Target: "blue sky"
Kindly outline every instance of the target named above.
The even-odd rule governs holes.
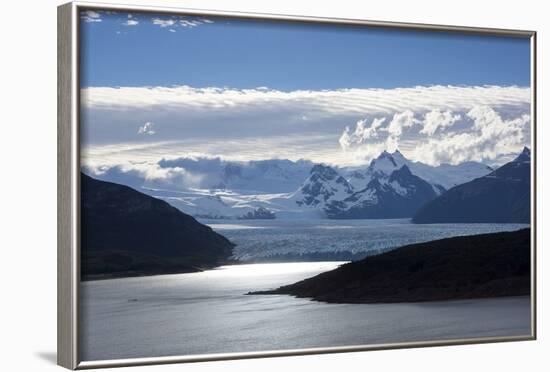
[[[245,20],[211,17],[185,17],[149,14],[111,13],[89,11],[81,14],[81,83],[83,164],[97,166],[146,167],[150,177],[160,176],[158,162],[164,158],[189,157],[216,157],[244,161],[270,158],[303,159],[337,165],[364,165],[383,151],[399,150],[409,159],[433,165],[477,161],[492,165],[505,163],[531,143],[530,43],[529,39],[331,25]]]
[[[320,24],[287,23],[207,17],[212,23],[201,23],[201,18],[160,16],[140,14],[117,13],[111,14],[101,13],[99,18],[91,18],[85,15],[81,24],[82,86],[158,86],[187,85],[195,87],[212,87],[253,88],[262,86],[285,91],[300,89],[377,88],[390,88],[420,85],[529,85],[530,44],[527,38],[498,37],[430,32],[422,32]],[[180,20],[198,21],[197,26],[181,27]]]

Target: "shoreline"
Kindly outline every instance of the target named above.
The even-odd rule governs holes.
[[[491,295],[476,297],[465,297],[442,299],[411,300],[393,301],[366,302],[340,301],[336,301],[317,299],[316,298],[291,294],[277,292],[278,288],[274,290],[258,291],[253,291],[243,294],[248,296],[265,295],[271,296],[272,295],[288,296],[299,299],[309,299],[310,301],[322,303],[326,304],[341,305],[347,304],[352,305],[378,305],[401,304],[417,305],[428,304],[447,304],[457,302],[462,302],[497,299],[531,298],[531,293],[525,294],[495,295]]]
[[[404,303],[515,296],[531,294],[530,255],[530,229],[523,229],[518,231],[456,237],[403,246],[392,251],[343,265],[338,268],[292,284],[262,291],[249,291],[246,295],[289,295],[329,303]]]

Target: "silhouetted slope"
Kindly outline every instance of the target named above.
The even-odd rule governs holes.
[[[412,219],[413,223],[472,223],[481,222],[504,223],[530,223],[530,151],[526,147],[521,154],[513,161],[506,164],[489,174],[485,176],[452,188],[419,209]]]
[[[412,302],[522,295],[530,294],[530,228],[518,231],[450,238],[405,246],[386,253],[359,261],[346,264],[336,269],[296,283],[273,290],[248,293],[252,294],[286,294],[334,303],[379,303]]]
[[[203,267],[212,267],[226,261],[232,253],[233,244],[224,237],[163,201],[141,193],[129,187],[113,183],[96,180],[81,173],[81,239],[82,275],[85,280],[93,275],[116,276],[142,275],[175,272],[196,271]]]

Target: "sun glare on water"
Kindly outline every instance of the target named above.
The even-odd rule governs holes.
[[[222,266],[216,269],[207,271],[200,273],[201,276],[218,277],[258,277],[270,275],[280,275],[310,272],[320,272],[334,269],[341,265],[347,263],[343,261],[335,261],[333,262],[308,262],[286,263],[245,264],[235,265],[230,265]]]

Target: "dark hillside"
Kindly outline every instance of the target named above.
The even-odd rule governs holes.
[[[434,301],[473,298],[526,295],[530,294],[530,228],[518,231],[450,238],[405,246],[392,251],[358,261],[346,264],[336,269],[296,283],[273,290],[253,292],[249,294],[286,294],[333,303],[384,303]]]
[[[82,275],[83,279],[101,276],[125,276],[196,271],[203,268],[216,266],[227,261],[232,253],[233,244],[221,235],[165,202],[141,193],[127,186],[96,180],[82,173],[81,178],[81,239]]]

